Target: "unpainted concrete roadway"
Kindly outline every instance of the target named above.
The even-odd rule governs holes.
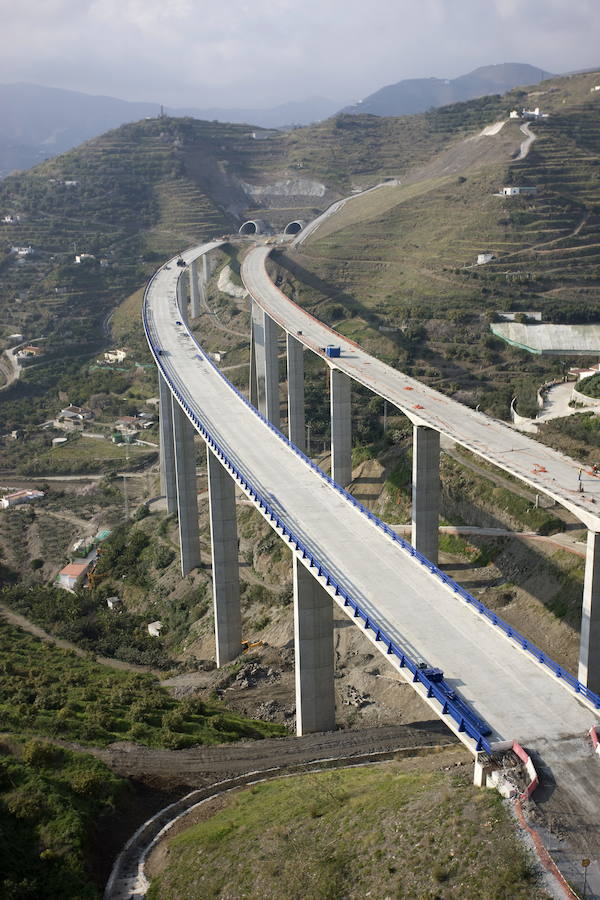
[[[277,510],[289,529],[306,544],[376,623],[413,658],[423,658],[444,670],[447,679],[492,727],[496,739],[516,739],[533,748],[540,739],[583,736],[596,721],[596,714],[559,680],[518,648],[498,629],[485,621],[407,551],[393,541],[303,460],[239,397],[199,349],[186,328],[175,324],[180,315],[176,303],[176,282],[181,270],[172,264],[159,271],[147,291],[147,303],[153,336],[163,353],[155,358],[187,403],[248,482]],[[214,243],[183,254],[187,262]],[[381,642],[374,645],[385,652]]]
[[[546,494],[568,509],[592,531],[600,531],[600,478],[587,469],[582,471],[583,494],[579,492],[579,464],[574,460],[510,428],[502,422],[467,407],[376,359],[299,307],[274,285],[264,267],[271,248],[260,246],[249,251],[242,265],[242,279],[251,296],[280,326],[330,363],[397,407],[416,424],[428,426],[533,487],[537,492]],[[322,350],[328,343],[341,347],[342,356],[329,361]]]

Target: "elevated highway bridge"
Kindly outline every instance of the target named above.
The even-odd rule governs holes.
[[[415,544],[430,541],[433,521],[437,535],[437,466],[440,432],[481,455],[577,512],[595,537],[600,528],[593,506],[597,488],[581,497],[566,484],[579,476],[574,462],[480,414],[473,412],[375,360],[291,303],[271,282],[265,270],[268,248],[251,249],[243,265],[243,280],[252,297],[252,396],[262,412],[236,390],[202,349],[187,326],[186,271],[195,277],[196,261],[220,245],[217,240],[192,249],[161,267],[147,287],[144,302],[144,328],[159,371],[162,483],[169,511],[178,511],[183,574],[200,564],[193,432],[202,435],[207,447],[214,611],[217,662],[220,666],[240,654],[241,637],[235,487],[240,488],[291,550],[293,565],[297,728],[298,734],[335,728],[333,625],[333,601],[343,610],[383,656],[476,756],[512,739],[538,752],[583,819],[596,823],[599,795],[595,773],[597,762],[584,738],[599,717],[600,698],[585,682],[565,671],[447,576]],[[343,490],[348,478],[350,378],[355,378],[405,412],[415,424],[416,512],[411,546]],[[299,446],[279,431],[276,324],[285,329],[288,349],[289,433],[303,436],[302,350],[305,346],[322,356],[332,372],[333,480],[309,460]],[[444,671],[442,685],[433,673],[432,666]]]

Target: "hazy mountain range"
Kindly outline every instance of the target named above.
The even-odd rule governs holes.
[[[114,98],[24,83],[0,85],[0,178],[17,169],[27,169],[45,159],[58,154],[119,125],[159,115],[160,103],[130,102]],[[358,103],[343,109],[346,113],[394,116],[422,112],[429,108],[493,93],[502,93],[518,85],[534,84],[550,76],[547,72],[526,64],[503,64],[479,68],[466,75],[450,80],[433,78],[404,80],[379,90]],[[324,119],[340,111],[341,103],[320,97],[313,97],[265,109],[239,108],[165,108],[165,113],[172,116],[189,116],[199,119],[248,124],[270,128],[282,128],[293,124],[304,125]]]
[[[342,111],[353,114],[371,114],[381,116],[396,116],[424,112],[428,109],[491,94],[501,94],[518,86],[536,84],[545,79],[551,77],[551,73],[527,64],[510,63],[481,67],[463,76],[447,80],[435,78],[408,79],[384,87],[355,104],[347,107]]]

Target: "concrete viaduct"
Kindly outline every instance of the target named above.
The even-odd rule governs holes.
[[[252,299],[252,331],[251,398],[272,424],[279,425],[276,338],[277,325],[286,332],[288,368],[288,415],[290,440],[304,450],[303,347],[321,356],[330,371],[331,434],[332,471],[334,480],[345,487],[351,480],[351,439],[350,380],[356,380],[401,410],[413,423],[413,478],[412,545],[435,564],[438,556],[440,434],[447,437],[569,509],[588,528],[588,538],[582,616],[580,656],[578,680],[600,694],[600,478],[592,471],[581,470],[579,463],[477,411],[472,410],[383,363],[297,306],[273,284],[264,267],[272,248],[257,247],[249,251],[242,267],[242,279]]]
[[[143,310],[145,332],[159,371],[160,401],[161,478],[169,512],[178,512],[182,571],[185,575],[200,563],[194,445],[194,431],[201,435],[207,446],[216,654],[219,667],[235,658],[240,652],[241,628],[235,490],[241,489],[290,549],[293,564],[297,727],[298,734],[335,728],[333,627],[332,600],[344,611],[384,657],[475,755],[513,738],[540,752],[556,776],[578,785],[581,771],[595,762],[590,752],[581,759],[581,738],[597,721],[600,698],[438,569],[434,561],[403,540],[342,488],[350,477],[350,377],[356,377],[411,415],[415,427],[414,542],[436,554],[438,433],[445,433],[482,455],[489,446],[489,458],[497,465],[505,426],[462,407],[391,369],[410,394],[410,402],[400,402],[393,385],[378,381],[377,362],[281,297],[263,269],[267,253],[263,247],[250,251],[243,267],[244,281],[252,296],[252,393],[260,412],[227,381],[187,328],[186,271],[191,277],[190,300],[193,305],[199,271],[204,271],[204,258],[221,243],[212,242],[183,253],[186,269],[172,260],[157,272],[146,289]],[[303,345],[320,354],[331,368],[334,481],[303,455]],[[287,331],[289,440],[278,429],[276,322]],[[530,465],[526,452],[543,456],[550,451],[540,445],[523,447],[520,436],[506,428],[503,452],[517,454],[523,469]],[[421,664],[421,659],[444,670],[444,690]],[[340,348],[341,356],[327,356],[322,330],[331,344]],[[573,474],[573,462],[555,453],[558,462]],[[569,507],[583,511],[577,491]],[[466,430],[476,421],[479,427],[466,441]],[[525,479],[543,491],[536,474]],[[550,493],[565,502],[559,487]],[[462,418],[455,422],[452,414],[460,408]],[[590,528],[596,518],[586,509]]]

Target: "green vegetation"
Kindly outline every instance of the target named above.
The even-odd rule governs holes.
[[[577,391],[590,397],[595,398],[600,397],[600,375],[595,375],[584,379],[577,384]]]
[[[539,440],[550,445],[573,457],[582,461],[586,461],[591,465],[600,463],[600,419],[594,412],[585,412],[558,419],[545,423],[540,430]]]
[[[76,435],[69,439],[67,443],[58,446],[25,461],[19,467],[20,472],[34,475],[41,474],[71,474],[111,472],[117,468],[121,470],[130,470],[142,467],[154,461],[158,453],[150,448],[133,445],[119,445],[107,440],[89,438],[83,435]]]
[[[405,774],[392,765],[322,773],[272,781],[229,795],[224,808],[170,840],[166,868],[151,883],[148,900],[231,896],[250,898],[304,900],[350,900],[367,896],[409,898],[469,898],[473,900],[533,899],[544,897],[498,795],[479,791],[464,779],[437,773]]]
[[[113,811],[126,789],[126,784],[94,757],[78,754],[35,740],[26,742],[12,737],[0,743],[0,896],[10,900],[93,900],[100,894],[91,880],[87,864],[99,819]]]
[[[494,468],[490,466],[490,479],[465,470],[452,459],[445,457],[442,464],[442,478],[444,489],[450,500],[459,505],[467,501],[509,526],[516,526],[528,531],[532,531],[546,535],[561,531],[563,527],[563,522],[546,509],[535,506],[532,500],[514,493],[506,486],[496,483],[493,476]]]
[[[195,698],[180,702],[172,699],[156,678],[148,674],[112,670],[28,635],[0,620],[0,719],[5,730],[31,735],[42,735],[103,745],[119,740],[131,740],[151,746],[178,748],[202,744],[214,744],[246,738],[261,738],[285,733],[284,727],[256,721],[229,712],[219,703],[207,703]]]
[[[133,613],[121,608],[112,610],[107,607],[103,592],[82,591],[76,595],[59,588],[42,586],[28,587],[15,585],[3,589],[0,593],[0,601],[43,627],[53,635],[70,641],[82,649],[91,653],[132,663],[167,669],[174,666],[161,641],[150,636],[147,630],[148,616]]]

